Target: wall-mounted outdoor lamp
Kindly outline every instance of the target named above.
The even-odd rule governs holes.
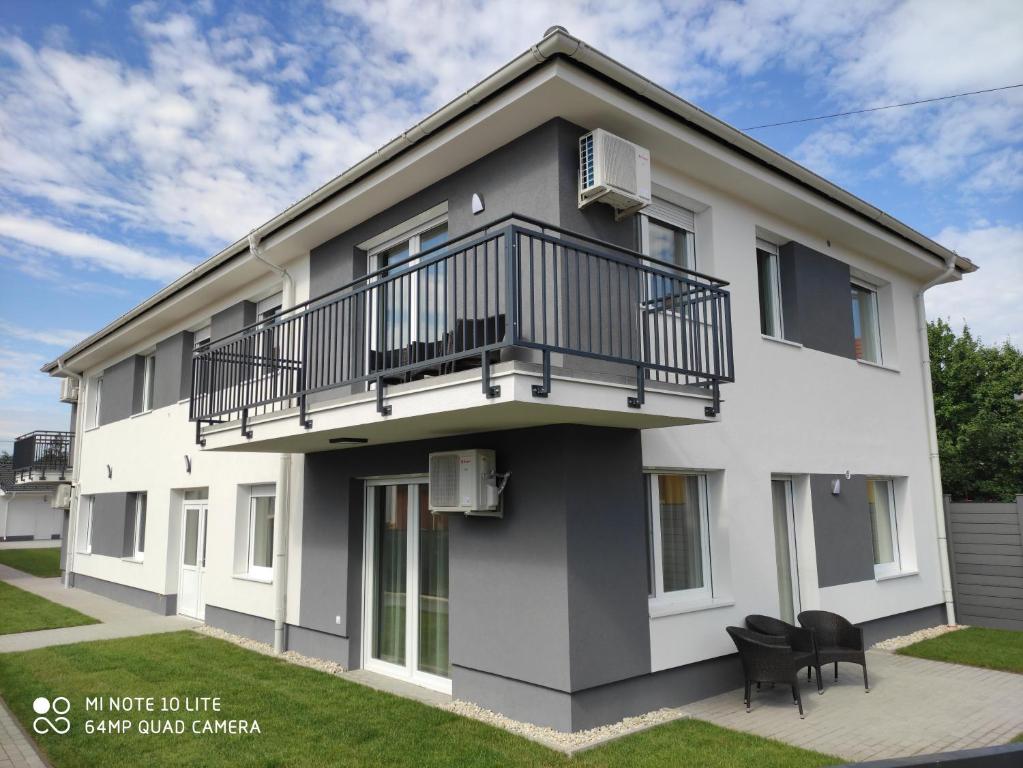
[[[185,465],[186,469],[186,473],[190,474],[192,470],[192,463],[190,458],[188,455],[184,455]]]
[[[107,469],[108,479],[112,479],[112,469],[111,465],[107,464],[106,467]]]
[[[841,479],[836,479],[832,481],[832,487],[831,491],[833,495],[838,496],[841,492]]]
[[[477,193],[473,193],[471,200],[471,209],[473,214],[477,215],[485,210],[485,205],[482,196]]]

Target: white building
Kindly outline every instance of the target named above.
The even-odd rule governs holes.
[[[241,634],[430,686],[522,719],[572,731],[735,687],[740,678],[726,627],[755,612],[788,618],[815,607],[844,613],[873,639],[943,622],[950,602],[921,292],[976,268],[968,261],[555,28],[530,50],[397,139],[62,355],[44,370],[81,380],[68,563],[74,585],[164,612],[179,612]],[[431,514],[450,503],[441,457],[430,489],[431,453],[492,450],[497,472],[483,472],[481,510],[500,488],[500,515]],[[468,453],[453,466],[475,467]]]

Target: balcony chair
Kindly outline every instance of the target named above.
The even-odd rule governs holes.
[[[726,630],[737,647],[744,673],[744,702],[747,712],[751,712],[751,693],[752,683],[781,683],[790,685],[794,701],[798,708],[800,719],[804,718],[798,679],[802,667],[791,647],[785,639],[781,637],[761,634],[744,628],[729,626]]]
[[[760,634],[781,637],[787,641],[796,657],[799,668],[806,667],[808,682],[812,679],[811,670],[816,669],[818,693],[823,694],[822,678],[814,630],[795,626],[779,619],[762,615],[750,615],[745,618],[747,628]]]
[[[801,626],[814,631],[816,639],[819,664],[834,663],[835,680],[838,680],[838,662],[850,662],[862,666],[865,692],[870,692],[862,629],[853,625],[842,616],[825,611],[812,610],[802,612],[797,616]]]

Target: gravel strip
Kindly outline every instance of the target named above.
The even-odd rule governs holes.
[[[918,642],[940,636],[948,633],[966,628],[966,625],[939,625],[914,632],[906,635],[890,638],[879,642],[872,646],[873,649],[891,652],[909,646]]]
[[[472,703],[460,700],[453,700],[448,703],[436,705],[455,714],[477,720],[531,740],[553,749],[570,754],[594,747],[620,737],[648,729],[661,724],[689,717],[682,709],[662,709],[641,715],[627,718],[615,723],[583,731],[568,733],[515,720]],[[280,658],[290,663],[324,672],[331,675],[346,678],[346,670],[341,664],[305,656],[291,650],[279,655],[275,654],[272,645],[256,641],[203,624],[192,631],[229,642],[255,652]]]

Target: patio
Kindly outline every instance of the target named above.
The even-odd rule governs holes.
[[[835,683],[831,664],[824,668],[825,694],[817,696],[816,685],[802,678],[801,694],[806,717],[800,720],[787,685],[765,686],[753,693],[751,713],[745,713],[742,688],[686,706],[685,712],[695,718],[855,761],[933,753],[1004,744],[1023,731],[1023,675],[912,658],[878,650],[866,652],[872,690],[865,694],[860,667],[847,664],[839,665],[840,680]]]

